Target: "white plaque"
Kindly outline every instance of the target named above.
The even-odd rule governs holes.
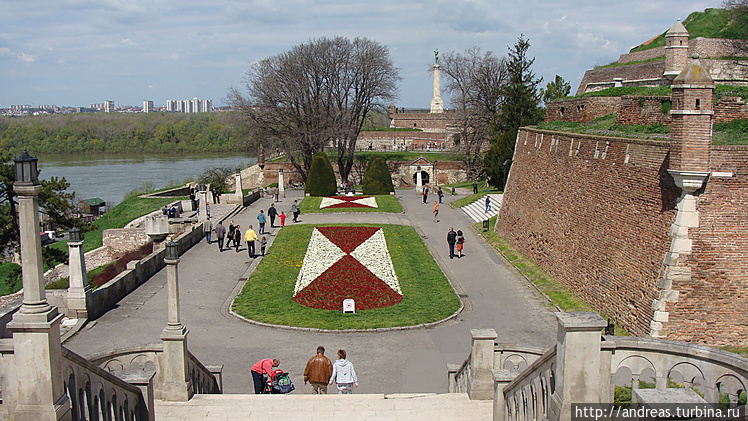
[[[355,303],[353,299],[347,299],[343,300],[343,313],[355,313]]]

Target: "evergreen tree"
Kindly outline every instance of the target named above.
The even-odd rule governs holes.
[[[395,191],[390,171],[384,158],[380,156],[376,156],[368,165],[363,178],[362,188],[365,195],[385,195]]]
[[[556,75],[554,81],[550,82],[546,85],[546,89],[541,89],[542,97],[544,102],[548,102],[564,98],[568,96],[571,90],[571,85],[563,79],[560,75]]]
[[[516,136],[519,128],[523,126],[535,124],[542,120],[543,110],[539,107],[540,99],[538,88],[543,78],[536,78],[531,68],[535,58],[528,57],[529,42],[522,34],[517,42],[509,50],[507,67],[509,74],[509,82],[504,88],[504,100],[498,122],[499,136],[493,141],[490,149],[486,156],[486,173],[492,184],[503,188],[506,182],[514,150]]]
[[[337,193],[336,179],[334,171],[330,162],[326,154],[320,152],[314,155],[309,172],[305,189],[305,193],[307,193],[311,196],[331,196]]]

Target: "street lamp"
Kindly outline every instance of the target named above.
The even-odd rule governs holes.
[[[170,241],[166,243],[166,251],[165,260],[175,260],[179,259],[178,245],[175,241]]]
[[[73,227],[73,228],[69,230],[69,242],[71,242],[76,243],[81,242],[82,238],[80,229]]]
[[[24,151],[22,155],[14,159],[15,165],[15,181],[17,184],[32,185],[39,184],[38,177],[38,172],[37,165],[38,159],[29,155],[27,151]]]

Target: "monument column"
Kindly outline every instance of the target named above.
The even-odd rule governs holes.
[[[431,113],[443,113],[443,101],[440,94],[440,66],[438,62],[438,50],[435,50],[435,63],[433,66],[434,77],[433,82],[433,95],[431,103]]]
[[[46,298],[42,268],[41,247],[38,205],[38,196],[41,191],[41,186],[38,180],[37,160],[25,152],[15,160],[15,177],[14,190],[18,197],[18,208],[23,285],[23,304],[8,325],[9,330],[13,333],[14,355],[18,382],[17,405],[13,413],[15,421],[47,421],[70,420],[72,416],[68,397],[65,393],[61,367],[62,358],[59,326],[62,316],[58,312],[57,308],[49,305]]]
[[[188,401],[195,392],[188,372],[188,354],[187,341],[188,329],[182,325],[180,318],[178,275],[177,266],[179,262],[178,244],[170,240],[166,245],[166,255],[164,259],[167,271],[168,307],[168,322],[161,335],[164,352],[164,385],[162,391],[162,399],[166,401]]]
[[[278,199],[283,198],[285,198],[284,176],[284,172],[283,167],[280,167],[278,171],[278,186],[279,192]]]
[[[68,243],[69,255],[69,285],[67,299],[68,309],[78,318],[88,318],[88,304],[90,303],[92,295],[92,289],[88,282],[82,238],[80,230],[76,228],[72,228],[69,232],[69,239]]]

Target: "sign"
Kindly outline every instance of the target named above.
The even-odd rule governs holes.
[[[352,299],[347,299],[343,300],[343,313],[355,313],[355,301]]]

